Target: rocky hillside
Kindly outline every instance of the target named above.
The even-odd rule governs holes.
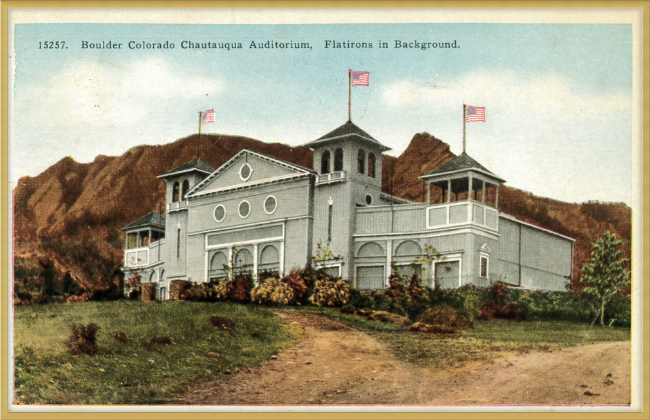
[[[196,157],[199,138],[194,135],[163,146],[138,146],[118,157],[98,156],[92,163],[80,164],[69,158],[63,159],[36,177],[21,177],[14,192],[14,233],[16,258],[53,265],[62,273],[69,273],[85,289],[102,289],[117,279],[122,261],[124,237],[120,227],[154,210],[164,213],[164,182],[156,177]],[[577,238],[574,274],[588,255],[589,243],[608,228],[629,241],[631,226],[631,210],[623,204],[605,204],[599,203],[573,204],[537,197],[532,194],[511,188],[503,188],[499,200],[501,210],[523,220]],[[446,144],[425,132],[414,136],[405,152],[397,158],[384,156],[383,190],[413,201],[424,201],[424,183],[417,177],[454,157]],[[202,135],[200,141],[200,156],[217,168],[244,147],[307,167],[312,168],[312,153],[307,147],[290,147],[280,143],[269,144],[248,138],[232,136]]]

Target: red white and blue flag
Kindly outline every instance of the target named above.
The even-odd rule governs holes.
[[[369,86],[369,72],[365,71],[355,71],[349,70],[349,71],[351,75],[351,82],[352,80],[351,86]]]
[[[204,125],[208,123],[214,123],[215,121],[215,116],[214,109],[210,109],[210,110],[203,112],[201,112],[201,117],[202,125]]]
[[[478,107],[467,105],[466,108],[466,122],[480,122],[478,121],[486,122],[485,107]]]

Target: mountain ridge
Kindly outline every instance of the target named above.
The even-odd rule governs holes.
[[[35,177],[20,177],[14,192],[14,250],[16,258],[52,262],[59,271],[71,274],[84,289],[103,289],[118,280],[123,257],[124,235],[120,228],[154,210],[164,215],[165,205],[165,183],[158,176],[197,157],[199,147],[201,158],[216,168],[245,148],[312,169],[312,151],[304,146],[293,147],[280,143],[265,143],[248,137],[206,134],[199,136],[194,134],[163,145],[145,145],[135,146],[119,156],[98,155],[92,162],[80,163],[69,157],[64,158]],[[579,268],[589,255],[589,243],[606,230],[610,230],[629,241],[631,234],[631,209],[622,203],[569,203],[542,197],[504,185],[500,190],[499,210],[526,222],[575,238],[574,279],[579,275]],[[424,131],[414,135],[408,146],[399,157],[383,155],[382,191],[405,199],[423,202],[426,194],[424,184],[418,177],[455,157],[447,144]],[[92,258],[102,260],[93,266]],[[629,243],[626,252],[629,257]]]

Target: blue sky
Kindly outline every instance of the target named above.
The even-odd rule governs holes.
[[[317,138],[347,121],[347,68],[370,71],[370,87],[353,87],[352,120],[399,155],[416,133],[425,131],[448,143],[455,154],[462,151],[462,103],[486,107],[487,123],[467,123],[467,152],[511,185],[544,196],[572,202],[591,200],[632,202],[633,100],[632,25],[616,24],[435,24],[217,25],[94,24],[19,24],[15,29],[14,129],[10,147],[10,182],[26,175],[36,175],[67,155],[82,163],[92,161],[97,154],[118,155],[139,144],[165,144],[197,132],[198,111],[215,108],[216,123],[206,125],[203,132],[249,136],[264,141],[300,145]],[[460,49],[396,49],[394,40],[428,42],[456,42]],[[181,49],[181,41],[242,43],[243,49],[221,50]],[[250,41],[309,42],[312,49],[249,49]],[[325,40],[373,43],[373,49],[324,49]],[[174,50],[130,50],[127,42],[174,42]],[[120,50],[80,49],[83,40],[94,43],[109,40],[123,44]],[[65,40],[67,50],[38,50],[38,41]],[[390,49],[378,48],[378,41],[388,42]]]

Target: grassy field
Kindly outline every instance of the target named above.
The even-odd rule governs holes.
[[[163,402],[165,397],[186,383],[217,372],[258,365],[283,348],[295,342],[298,337],[273,312],[251,305],[180,302],[146,303],[135,301],[116,301],[15,307],[15,402],[29,404],[157,404]],[[92,356],[70,354],[66,346],[71,323],[92,323],[99,325],[97,336],[99,352]],[[227,316],[236,322],[233,331],[218,331],[209,323],[212,315]],[[127,344],[120,344],[111,336],[114,331],[126,332],[131,339]],[[171,338],[174,344],[148,344],[151,338],[162,336]],[[205,357],[208,352],[218,353],[219,358]]]
[[[399,359],[422,366],[437,368],[455,367],[471,362],[491,362],[498,356],[507,352],[525,353],[534,350],[547,351],[563,347],[607,341],[630,341],[630,329],[623,327],[607,327],[562,321],[537,321],[523,322],[495,320],[476,322],[473,327],[457,335],[445,335],[406,331],[402,326],[393,324],[367,320],[357,316],[342,314],[337,309],[310,307],[303,309],[349,325],[368,333],[381,342]]]

